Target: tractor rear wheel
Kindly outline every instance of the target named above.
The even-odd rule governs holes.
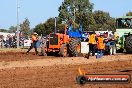
[[[70,56],[74,56],[75,57],[79,56],[81,50],[81,46],[80,41],[79,39],[71,39],[70,43],[69,41],[68,51]]]
[[[125,48],[127,53],[132,53],[132,35],[130,35],[130,36],[126,38],[125,44]]]
[[[60,49],[60,55],[64,57],[66,57],[68,55],[67,52],[67,44],[63,44]]]

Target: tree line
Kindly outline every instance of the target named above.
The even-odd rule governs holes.
[[[59,14],[57,18],[57,29],[58,31],[62,31],[63,29],[64,24],[67,23],[67,24],[72,23],[72,24],[74,28],[78,28],[80,23],[82,22],[83,24],[83,31],[93,31],[91,30],[98,31],[103,31],[107,30],[111,31],[115,31],[116,27],[115,26],[115,18],[111,17],[109,13],[110,12],[107,12],[99,10],[93,11],[94,5],[92,2],[91,4],[89,0],[64,0],[64,2],[62,2],[61,6],[58,8]],[[48,34],[54,32],[55,27],[54,26],[54,21],[55,23],[54,16],[53,18],[49,18],[47,21],[42,23],[35,26],[34,31],[38,33],[39,34]],[[127,14],[126,12],[126,16],[132,16],[132,12],[128,12]]]
[[[69,23],[73,25],[73,28],[78,28],[80,23],[84,24],[83,25],[83,31],[92,31],[90,30],[98,31],[102,31],[106,30],[113,31],[115,30],[115,18],[111,17],[109,13],[110,12],[106,12],[99,10],[93,11],[94,5],[92,2],[91,4],[89,0],[64,0],[59,8],[58,7],[59,14],[57,18],[57,31],[59,32],[63,31],[64,28],[63,27],[65,23],[69,24]],[[50,18],[47,21],[36,25],[35,28],[31,29],[30,28],[30,22],[27,17],[20,25],[20,31],[22,31],[24,36],[24,37],[28,37],[32,32],[36,32],[40,35],[48,35],[50,33],[54,32],[55,26],[54,28],[55,20],[54,17]],[[15,32],[17,31],[17,27],[16,26],[12,26],[8,29],[10,30],[2,29],[0,29],[1,32]],[[126,16],[132,16],[132,12],[128,12],[127,14],[126,12]]]

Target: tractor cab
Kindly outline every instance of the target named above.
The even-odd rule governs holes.
[[[132,41],[131,43],[132,39],[131,36],[132,38],[132,16],[126,16],[118,18],[116,20],[116,32],[117,32],[119,36],[118,40],[117,51],[122,52],[123,52],[125,48],[126,52],[130,52],[129,53],[131,52],[132,54],[132,47],[131,49],[132,45],[131,47]]]
[[[132,16],[124,16],[126,17],[117,18],[116,21],[116,32],[120,35],[118,36],[123,36],[125,34],[130,33],[128,32],[132,33],[132,29],[131,31],[132,27]]]

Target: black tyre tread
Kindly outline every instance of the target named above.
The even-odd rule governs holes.
[[[78,53],[77,50],[76,45],[80,43],[80,40],[78,39],[71,39],[71,40],[68,47],[69,55],[72,56],[77,57],[79,55],[79,51]]]
[[[130,36],[126,38],[125,44],[125,48],[127,52],[128,53],[132,53],[132,35],[130,35]]]

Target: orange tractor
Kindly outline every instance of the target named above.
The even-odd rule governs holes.
[[[64,57],[69,56],[74,56],[74,57],[78,56],[81,51],[80,48],[81,50],[81,46],[80,42],[81,43],[79,39],[77,38],[69,38],[69,35],[67,35],[68,25],[64,25],[64,33],[56,33],[56,32],[49,34],[49,37],[46,45],[44,49],[41,50],[44,50],[42,54],[45,55],[51,55],[49,54],[54,53],[55,55],[59,54],[59,55]]]

